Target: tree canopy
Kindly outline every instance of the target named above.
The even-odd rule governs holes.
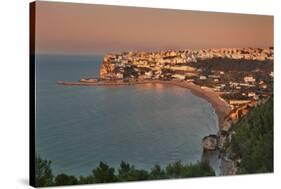
[[[265,103],[260,105],[252,110],[249,115],[245,117],[235,124],[234,123],[233,129],[234,133],[231,140],[230,145],[231,151],[232,151],[231,155],[233,159],[241,159],[238,171],[239,174],[256,173],[273,172],[273,96]]]
[[[35,162],[35,185],[38,186],[52,186],[53,184],[53,179],[54,177],[52,173],[51,166],[51,161],[43,160],[42,160],[40,156],[37,156]]]
[[[198,162],[195,164],[184,164],[179,161],[169,165],[162,169],[159,165],[156,165],[150,169],[150,171],[145,170],[141,169],[136,169],[134,165],[122,161],[117,171],[112,167],[101,161],[98,166],[94,169],[90,175],[86,176],[81,176],[78,178],[74,176],[63,173],[56,176],[53,176],[51,168],[51,161],[42,160],[40,157],[36,157],[36,162],[39,162],[39,166],[36,167],[36,186],[53,186],[72,185],[81,184],[104,183],[117,182],[132,181],[151,180],[173,178],[182,178],[204,176],[214,176],[215,174],[213,170],[207,161]]]

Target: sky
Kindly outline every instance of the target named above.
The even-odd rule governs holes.
[[[35,45],[36,53],[59,54],[102,54],[114,52],[131,51],[148,51],[171,50],[196,49],[218,48],[261,47],[273,46],[273,16],[241,14],[222,13],[180,10],[128,7],[101,5],[68,3],[46,2],[36,1],[36,14]]]

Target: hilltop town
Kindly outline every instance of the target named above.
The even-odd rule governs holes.
[[[219,95],[221,99],[228,103],[231,108],[229,115],[225,119],[224,124],[224,128],[229,128],[231,124],[236,121],[241,117],[247,114],[249,110],[260,102],[273,94],[273,47],[267,48],[226,48],[216,49],[194,50],[171,51],[149,52],[125,52],[118,54],[107,54],[104,59],[100,69],[100,76],[99,80],[119,82],[126,82],[161,81],[166,81],[187,82],[214,91]],[[91,78],[81,79],[80,82],[97,82],[97,79]]]

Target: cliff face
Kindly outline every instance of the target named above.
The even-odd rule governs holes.
[[[99,71],[100,77],[101,78],[111,77],[114,70],[115,69],[115,65],[110,63],[108,59],[106,58],[108,57],[105,57],[102,64],[100,68],[100,73]]]

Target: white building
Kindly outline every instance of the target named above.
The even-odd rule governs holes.
[[[172,77],[180,80],[184,80],[186,76],[184,75],[179,74],[176,74],[172,75]]]
[[[208,78],[206,76],[202,75],[198,78],[201,80],[206,80]]]
[[[252,92],[249,92],[248,95],[248,97],[252,97],[256,96],[256,93]]]
[[[116,78],[119,79],[123,79],[123,73],[118,72],[116,75]]]
[[[250,76],[246,76],[245,78],[244,76],[244,81],[248,83],[249,82],[255,82],[256,80],[254,77]]]

